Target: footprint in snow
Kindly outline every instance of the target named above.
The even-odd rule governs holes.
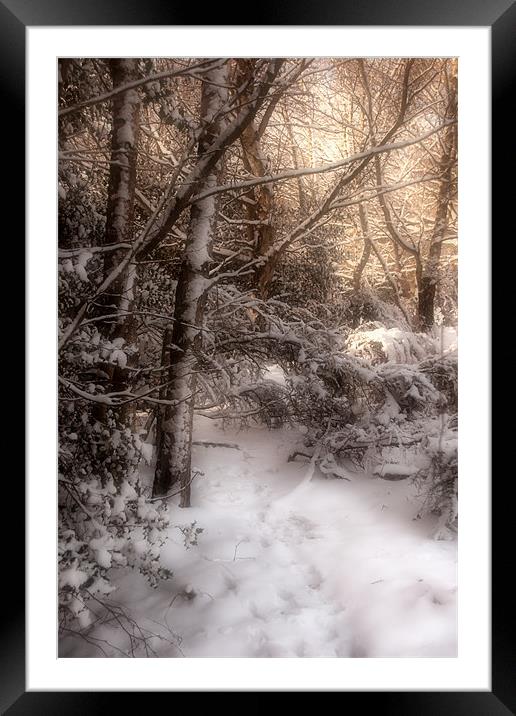
[[[219,634],[224,635],[230,634],[233,631],[233,627],[229,626],[230,627],[226,626],[227,627],[219,627],[217,631],[218,631]]]
[[[228,591],[237,593],[238,589],[238,584],[236,580],[230,576],[228,575],[224,575],[224,584]]]
[[[307,578],[307,585],[310,589],[315,590],[319,590],[322,584],[323,579],[321,573],[313,565],[308,569]]]
[[[278,595],[286,604],[286,612],[284,611],[281,613],[296,614],[300,614],[301,608],[294,594],[287,590],[278,590]]]
[[[299,536],[309,540],[319,538],[315,531],[317,527],[315,523],[302,515],[292,514],[288,520],[291,526],[298,532]]]
[[[257,606],[254,602],[250,602],[249,606],[249,610],[251,614],[253,617],[262,621],[267,621],[265,617],[260,611]]]

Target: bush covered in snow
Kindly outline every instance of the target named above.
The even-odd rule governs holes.
[[[352,329],[356,330],[371,324],[378,325],[388,328],[399,328],[404,331],[409,329],[406,319],[399,307],[391,300],[387,301],[380,298],[377,292],[365,284],[361,290],[347,293],[343,298],[340,308],[341,322]]]
[[[433,354],[438,352],[438,347],[435,340],[426,334],[416,333],[396,327],[387,328],[381,324],[376,323],[367,328],[361,327],[351,332],[348,336],[346,344],[349,351],[353,354],[364,358],[374,364],[386,362],[403,363],[412,363],[420,361]]]
[[[285,380],[272,381],[265,375],[250,382],[247,372],[237,373],[225,393],[228,421],[242,414],[274,426],[271,416],[276,414],[303,429],[307,454],[317,454],[318,469],[326,476],[342,477],[346,476],[345,461],[350,460],[370,474],[383,479],[415,479],[421,487],[422,504],[421,512],[439,512],[442,522],[441,536],[456,522],[457,460],[449,451],[457,432],[453,417],[457,407],[457,375],[456,352],[443,353],[440,337],[413,333],[399,326],[386,327],[378,324],[348,333],[337,324],[331,325],[316,318],[304,308],[291,309],[274,300],[266,307],[260,306],[259,310],[268,317],[267,330],[255,330],[254,339],[245,341],[244,364],[253,355],[280,365]],[[449,438],[446,451],[440,452],[442,427],[445,414],[451,416],[446,422]],[[235,338],[233,360],[238,361],[238,339]],[[225,332],[231,331],[230,324],[226,323]],[[374,352],[375,341],[380,349]]]
[[[145,495],[137,468],[146,450],[138,436],[125,427],[118,425],[109,412],[105,424],[94,420],[86,410],[76,413],[73,404],[69,403],[68,416],[61,415],[60,424],[59,467],[59,524],[58,528],[59,598],[60,624],[62,628],[86,628],[91,622],[90,603],[100,601],[113,591],[112,574],[113,569],[128,567],[138,569],[154,587],[158,580],[169,577],[170,573],[161,567],[159,561],[160,548],[164,542],[168,520],[167,508],[161,503],[151,503]]]
[[[419,366],[422,373],[424,373],[432,383],[440,392],[446,400],[446,404],[448,412],[457,412],[458,406],[458,367],[457,352],[453,351],[445,355],[439,356],[432,356],[422,361]]]
[[[430,512],[439,515],[439,520],[434,536],[438,539],[448,539],[454,536],[457,528],[458,510],[458,454],[456,421],[443,415],[438,429],[432,434],[426,436],[421,445],[422,450],[427,459],[427,465],[418,472],[416,477],[423,498],[423,502],[419,515]]]

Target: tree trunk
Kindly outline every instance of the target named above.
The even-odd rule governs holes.
[[[137,151],[139,128],[140,99],[137,89],[130,89],[115,96],[113,100],[113,115],[111,145],[111,160],[108,187],[106,229],[103,242],[103,246],[132,243],[134,236],[134,217]],[[99,325],[109,339],[123,338],[125,345],[134,342],[136,335],[136,328],[133,317],[126,315],[132,308],[136,270],[135,264],[131,264],[112,285],[109,294],[104,294],[102,298],[101,315],[119,314],[117,318],[106,319]],[[109,64],[114,89],[138,78],[137,61],[133,59],[110,59]],[[103,367],[109,377],[110,389],[117,392],[127,389],[127,372],[124,367],[109,364]],[[104,253],[104,275],[107,276],[119,264],[128,249],[120,249]],[[119,420],[125,422],[128,417],[128,408],[125,406],[118,411]],[[105,406],[98,405],[96,418],[105,419]]]
[[[417,249],[403,240],[392,218],[391,211],[385,195],[379,192],[378,199],[384,218],[387,230],[391,238],[395,265],[395,275],[388,280],[395,288],[395,292],[401,302],[401,297],[411,299],[410,284],[402,273],[401,248],[409,252],[417,259]],[[376,145],[376,131],[373,116],[372,96],[366,71],[364,61],[360,60],[359,65],[367,100],[367,118],[371,141]],[[374,155],[374,167],[376,184],[379,188],[384,185],[382,162],[380,155]],[[403,93],[407,92],[410,73],[410,66],[407,62],[404,77]],[[402,122],[404,120],[408,99],[403,100],[398,121]]]
[[[456,124],[451,124],[447,129],[443,141],[443,147],[439,165],[441,177],[435,218],[430,243],[430,247],[426,264],[420,272],[420,281],[418,285],[418,318],[420,330],[425,331],[431,329],[434,323],[434,314],[436,290],[439,279],[439,269],[443,240],[447,227],[448,210],[451,197],[451,188],[456,152]],[[457,93],[456,76],[450,79],[451,84],[446,114],[447,118],[455,118],[457,111]]]
[[[175,294],[174,315],[170,349],[166,351],[170,365],[166,397],[171,404],[167,405],[161,418],[159,451],[157,460],[153,490],[155,496],[166,495],[174,483],[179,482],[181,490],[180,507],[190,507],[191,454],[194,402],[197,386],[196,370],[198,353],[202,343],[202,325],[209,283],[209,269],[212,262],[212,247],[217,215],[217,202],[214,195],[192,204],[184,256]],[[227,100],[227,64],[206,73],[202,88],[200,124],[204,127],[198,145],[198,154],[202,155],[221,131],[221,118],[217,115]],[[209,190],[217,185],[218,171],[216,166],[199,187],[199,192]]]
[[[161,359],[161,368],[164,369],[160,374],[160,382],[164,381],[165,377],[170,370],[168,362],[171,354],[172,344],[173,326],[171,324],[166,327],[163,335]],[[166,419],[166,408],[165,404],[157,404],[155,412],[156,423],[155,434],[156,455],[160,456],[162,451],[163,431],[163,426]],[[160,388],[159,393],[159,399],[163,401],[167,400],[167,385],[163,384]]]
[[[303,159],[295,138],[293,128],[287,112],[285,108],[283,108],[283,117],[289,139],[292,156],[293,165],[296,170],[305,165],[304,164]],[[297,181],[299,205],[301,216],[305,216],[308,212],[308,203],[304,183],[304,179],[298,176]]]
[[[385,259],[382,255],[370,230],[367,211],[365,204],[360,203],[359,206],[359,213],[362,232],[365,241],[367,241],[370,247],[374,252],[383,269],[386,278],[393,291],[396,304],[400,310],[408,326],[410,326],[410,321],[409,316],[402,302],[400,297],[397,283],[391,273]]]
[[[252,188],[249,195],[251,202],[245,202],[247,220],[254,222],[248,225],[248,238],[256,257],[264,256],[274,243],[275,234],[272,217],[274,198],[272,185],[266,184]],[[252,176],[257,178],[266,176],[269,172],[266,161],[263,155],[258,128],[254,119],[244,130],[240,136],[240,140],[243,151],[243,160],[245,168]],[[259,297],[265,300],[269,294],[269,289],[274,267],[268,266],[268,262],[256,269],[256,282]],[[238,78],[240,82],[252,77],[254,59],[240,59],[238,63]],[[243,92],[241,100],[242,104],[246,102],[248,98],[247,93]]]
[[[361,258],[355,269],[353,277],[353,283],[355,292],[359,292],[361,285],[362,275],[371,254],[372,246],[369,235],[367,219],[363,205],[359,203],[359,212],[364,244]]]
[[[111,159],[108,190],[106,225],[104,245],[113,245],[121,243],[131,243],[133,238],[136,173],[137,145],[139,130],[139,113],[140,105],[138,91],[133,88],[115,96],[113,100],[113,120],[111,144]],[[136,59],[111,59],[109,63],[114,88],[138,78]],[[116,312],[127,299],[128,275],[133,275],[130,270],[122,274],[112,285],[110,294],[104,296],[105,310],[110,313]],[[125,255],[127,248],[104,253],[104,274],[107,276]],[[116,324],[111,324],[111,334],[118,332],[117,326],[126,322],[122,315]]]

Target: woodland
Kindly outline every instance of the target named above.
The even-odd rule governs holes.
[[[59,650],[64,657],[355,657],[456,656],[456,539],[458,522],[457,389],[457,62],[449,58],[62,58],[58,67],[58,307],[59,467],[58,482]]]

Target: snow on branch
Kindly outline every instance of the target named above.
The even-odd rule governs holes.
[[[175,70],[169,70],[147,76],[141,79],[125,83],[105,93],[89,98],[70,107],[66,107],[58,111],[58,116],[61,117],[75,113],[87,107],[102,103],[110,100],[118,95],[143,85],[163,79],[170,78],[192,74],[196,69],[201,69],[205,71],[210,68],[220,66],[226,60],[217,60],[215,63],[211,60],[204,60],[204,61],[188,67]]]
[[[380,154],[401,149],[421,142],[440,131],[456,120],[449,120],[415,138],[389,144],[379,145],[355,154],[338,161],[315,167],[307,167],[289,170],[276,174],[231,184],[220,185],[192,197],[192,203],[216,194],[243,189],[285,180],[296,179],[300,177],[335,171],[349,164]]]

